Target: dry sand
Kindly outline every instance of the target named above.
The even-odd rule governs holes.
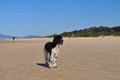
[[[120,38],[114,37],[105,37],[101,38],[99,37],[97,38],[78,38],[64,39],[64,45],[60,47],[60,52],[58,62],[58,68],[50,69],[46,67],[43,65],[44,61],[43,52],[43,46],[45,42],[53,40],[51,38],[49,39],[45,38],[37,39],[21,39],[17,40],[14,42],[10,40],[6,41],[0,41],[0,80],[120,80]]]

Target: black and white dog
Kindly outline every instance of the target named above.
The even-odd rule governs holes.
[[[57,64],[56,63],[58,56],[59,49],[59,45],[62,45],[63,43],[63,37],[60,35],[56,35],[53,40],[53,42],[47,42],[44,47],[44,52],[45,60],[45,64],[48,65],[49,68],[57,68]]]

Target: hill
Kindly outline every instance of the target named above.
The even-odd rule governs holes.
[[[0,39],[3,39],[12,38],[12,36],[0,34]]]
[[[26,35],[28,36],[20,37],[15,36],[15,38],[40,38],[42,36],[36,35]],[[5,35],[4,34],[0,34],[0,39],[9,39],[13,38],[13,36]]]
[[[97,27],[93,26],[95,27],[91,27],[86,29],[74,30],[75,31],[61,33],[62,36],[69,37],[93,37],[106,36],[112,36],[110,35],[116,36],[120,36],[120,26],[110,27],[101,26]]]
[[[26,36],[22,37],[24,38],[40,38],[42,36],[36,35],[28,35]]]

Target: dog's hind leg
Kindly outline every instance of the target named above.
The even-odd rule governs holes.
[[[46,49],[44,49],[44,54],[45,60],[45,64],[48,64],[49,62],[49,52],[46,51]]]

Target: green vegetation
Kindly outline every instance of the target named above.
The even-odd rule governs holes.
[[[87,29],[82,29],[69,32],[65,32],[61,34],[62,36],[67,37],[93,37],[106,36],[120,36],[120,26],[110,27],[101,26],[99,27],[91,27]]]

